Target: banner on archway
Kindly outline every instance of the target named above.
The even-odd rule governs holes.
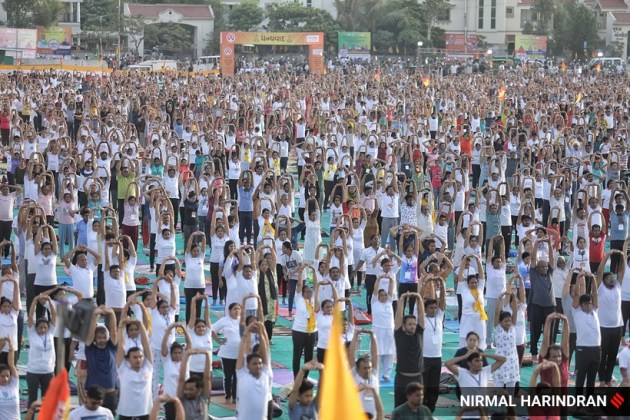
[[[277,33],[255,32],[221,32],[220,45],[221,43],[220,59],[221,73],[225,75],[230,75],[234,74],[235,68],[235,46],[244,44],[261,45],[305,45],[309,46],[309,64],[310,72],[314,74],[322,74],[324,71],[324,61],[323,57],[324,45],[324,33],[305,33],[301,32]]]

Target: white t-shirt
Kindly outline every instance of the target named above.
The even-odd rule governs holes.
[[[173,278],[174,289],[173,287],[175,303],[174,304],[176,313],[179,313],[180,307],[180,288],[181,278],[176,275]],[[158,283],[158,291],[166,296],[168,302],[170,306],[172,304],[171,299],[171,288],[169,283],[164,280],[160,280]]]
[[[177,390],[179,382],[180,370],[181,366],[181,362],[174,362],[169,354],[165,357],[163,357],[163,367],[164,371],[163,382],[163,394],[171,396],[177,396]]]
[[[309,317],[309,310],[308,310],[304,299],[301,293],[296,293],[294,302],[296,310],[293,322],[292,330],[299,332],[307,332],[307,329]],[[311,303],[314,305],[312,298],[311,299]],[[317,326],[314,331],[317,331]]]
[[[246,366],[236,372],[238,384],[237,391],[237,397],[236,416],[238,420],[267,420],[268,403],[271,390],[272,374],[270,368],[264,364],[259,378],[256,378],[250,374]]]
[[[118,368],[118,373],[120,394],[117,412],[119,415],[131,417],[138,416],[143,416],[150,414],[152,405],[152,384],[153,366],[151,362],[145,358],[142,366],[139,371],[132,370],[127,361],[123,361]]]
[[[205,288],[204,260],[204,256],[200,253],[195,259],[191,254],[187,253],[185,255],[186,273],[186,277],[184,287],[187,288]]]
[[[212,325],[212,331],[218,334],[223,334],[223,337],[227,340],[225,344],[221,345],[218,353],[218,357],[230,359],[237,359],[239,346],[241,341],[240,328],[240,320],[231,318],[230,316],[225,316]]]
[[[0,337],[8,337],[11,339],[12,349],[18,349],[17,336],[17,323],[18,311],[16,311],[12,308],[10,314],[0,314]],[[3,347],[2,352],[8,352],[8,343]]]
[[[427,317],[425,314],[425,321],[424,323],[425,327],[423,335],[423,357],[435,358],[442,357],[443,329],[443,318],[444,312],[440,309],[438,309],[434,317]]]
[[[38,333],[34,323],[32,327],[28,328],[29,346],[27,372],[38,374],[46,374],[54,372],[56,357],[55,359],[54,341],[53,336],[49,331],[45,334],[43,336]]]
[[[206,331],[204,335],[199,335],[192,329],[188,328],[188,332],[191,342],[192,348],[197,349],[209,350],[212,355],[213,345],[211,333],[211,328],[206,328]],[[189,365],[189,370],[193,372],[204,372],[206,356],[203,354],[197,354],[190,356]],[[212,366],[210,364],[210,370],[212,370]]]
[[[171,307],[168,308],[168,312],[166,315],[162,315],[156,307],[150,310],[152,327],[150,339],[151,348],[157,350],[162,348],[162,341],[167,328],[169,326],[174,322],[175,316],[175,310]],[[166,346],[169,347],[175,341],[174,330],[171,330],[170,336]]]
[[[123,278],[116,279],[112,278],[108,269],[104,273],[105,298],[105,305],[109,308],[124,308],[126,301],[126,286]]]
[[[329,343],[331,328],[332,327],[333,315],[326,315],[321,311],[316,314],[318,331],[318,335],[317,348],[322,349],[327,349]]]
[[[574,322],[576,329],[576,344],[579,348],[580,346],[589,347],[597,347],[601,345],[601,338],[600,325],[598,317],[598,310],[594,307],[591,312],[584,312],[581,307],[576,308],[572,307],[572,311]]]
[[[53,286],[57,285],[56,262],[57,255],[51,252],[50,256],[46,257],[40,252],[34,256],[36,278],[35,276],[34,284],[40,286]]]
[[[156,247],[157,251],[156,264],[162,264],[167,257],[171,256],[175,256],[176,245],[175,242],[175,238],[172,233],[170,239],[164,239],[161,233],[156,235]]]
[[[95,266],[92,263],[88,261],[86,268],[82,268],[77,265],[73,264],[70,267],[70,276],[73,282],[73,288],[76,290],[81,292],[84,298],[92,298],[94,295],[94,285],[93,283]]]
[[[490,263],[486,267],[487,278],[486,283],[486,298],[498,299],[500,295],[506,291],[506,284],[505,265],[501,264],[499,268],[495,269]]]
[[[114,420],[114,417],[111,411],[107,408],[101,407],[94,411],[87,409],[84,405],[76,408],[69,413],[69,420]]]
[[[467,390],[486,388],[488,385],[488,380],[491,375],[491,364],[482,368],[480,372],[475,374],[472,373],[467,369],[459,367],[458,370],[458,375],[455,375],[457,382],[461,389],[463,394]]]
[[[20,419],[19,380],[13,377],[11,377],[7,386],[0,386],[0,418],[8,420],[20,420]],[[70,420],[74,420],[72,416]],[[111,420],[113,420],[112,416]]]

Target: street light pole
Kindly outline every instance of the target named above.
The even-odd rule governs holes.
[[[121,0],[118,0],[118,27],[117,40],[118,44],[117,55],[117,65],[119,69],[120,67],[121,45],[121,31],[123,30],[122,23],[122,15],[121,4]]]
[[[102,21],[104,16],[99,16],[100,27],[99,44],[99,54],[102,59],[103,53],[102,40],[103,32],[103,28]]]

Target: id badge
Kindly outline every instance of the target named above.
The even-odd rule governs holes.
[[[619,224],[618,227],[618,231],[624,231],[625,226],[623,225],[625,224]]]
[[[195,212],[191,212],[191,217],[193,218],[197,217],[197,213]]]
[[[410,279],[411,281],[411,273],[410,271],[406,271],[404,275],[405,280],[409,281]]]
[[[437,345],[438,343],[438,335],[434,332],[432,336],[432,343],[433,345]]]
[[[366,390],[364,394],[364,401],[373,401],[374,399],[373,394],[371,390]]]

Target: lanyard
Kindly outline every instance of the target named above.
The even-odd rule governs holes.
[[[431,326],[435,335],[436,331],[437,323],[437,319],[433,318],[435,322],[431,323],[431,317],[426,317],[427,320]]]
[[[48,349],[47,348],[48,340],[48,335],[46,334],[42,335],[39,335],[40,339],[41,339],[44,350]]]
[[[479,387],[481,387],[481,373],[478,374],[478,378],[476,377],[471,373],[470,374],[471,378],[476,382]]]

